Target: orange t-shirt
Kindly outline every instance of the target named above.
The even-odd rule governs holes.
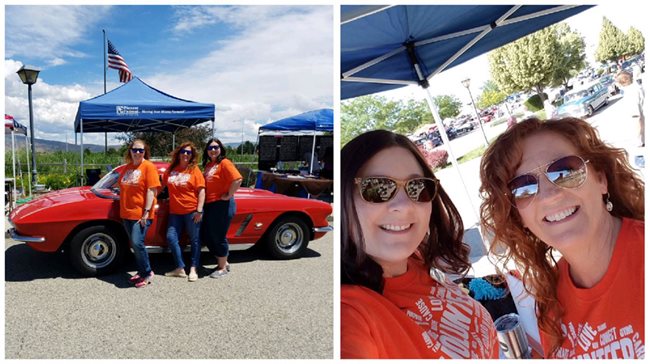
[[[143,217],[146,200],[146,193],[149,188],[160,187],[160,183],[158,171],[153,163],[147,160],[143,160],[139,166],[135,167],[132,163],[127,165],[120,173],[118,181],[120,189],[120,215],[121,219],[138,220]],[[155,210],[156,200],[155,194],[149,215],[149,219],[153,219]]]
[[[198,166],[194,166],[191,170],[182,168],[178,166],[171,170],[164,171],[163,180],[163,184],[168,187],[170,206],[170,213],[180,215],[188,214],[197,210],[198,200],[198,195],[201,188],[205,188],[205,180]]]
[[[499,358],[499,347],[493,322],[487,310],[479,303],[460,290],[459,286],[448,280],[443,284],[431,278],[428,271],[420,261],[410,259],[408,263],[408,272],[398,277],[385,279],[384,291],[383,295],[362,286],[350,285],[343,285],[341,289],[341,358],[434,358]]]
[[[560,276],[557,289],[559,301],[565,310],[561,325],[565,340],[553,358],[577,358],[581,359],[600,358],[644,358],[644,222],[623,218],[621,227],[609,266],[604,276],[594,287],[586,289],[576,287],[569,276],[569,264],[563,259],[559,260],[558,267]],[[540,330],[542,345],[548,358],[550,347],[549,336]]]
[[[243,178],[240,173],[232,162],[228,159],[224,159],[218,164],[215,162],[209,162],[205,167],[204,175],[206,184],[206,203],[208,203],[220,200],[222,195],[228,192],[233,181]]]

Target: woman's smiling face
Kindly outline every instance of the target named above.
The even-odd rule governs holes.
[[[381,203],[372,203],[364,201],[361,197],[356,186],[357,190],[354,196],[354,204],[361,228],[365,244],[364,251],[384,269],[384,274],[405,269],[408,258],[415,252],[427,233],[432,209],[432,202],[421,203],[412,201],[407,195],[403,187],[398,188],[396,195],[388,201]],[[399,180],[406,180],[416,177],[424,177],[424,172],[415,157],[407,149],[400,147],[391,147],[381,151],[371,158],[359,171],[357,177],[383,176]]]

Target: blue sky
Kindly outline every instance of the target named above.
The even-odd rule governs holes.
[[[21,83],[16,73],[22,64],[31,65],[41,69],[38,82],[33,87],[34,120],[37,138],[63,141],[67,137],[74,142],[73,123],[79,101],[103,94],[103,40],[102,29],[127,62],[133,74],[155,88],[180,98],[216,105],[216,135],[225,142],[241,142],[243,128],[246,140],[255,141],[259,126],[278,119],[315,109],[333,106],[333,15],[331,6],[164,6],[154,5],[132,6],[29,6],[7,5],[5,9],[5,112],[27,125],[29,121],[26,86]],[[107,92],[120,85],[117,70],[107,69]],[[84,143],[103,144],[105,137],[101,134],[84,134]],[[114,143],[109,133],[109,144]]]

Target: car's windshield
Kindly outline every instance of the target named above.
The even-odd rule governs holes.
[[[117,187],[116,183],[119,177],[119,174],[116,169],[114,169],[99,180],[99,181],[91,188],[95,190],[102,189],[109,189],[113,187]]]
[[[565,103],[573,100],[577,100],[582,98],[588,95],[589,94],[587,90],[581,90],[583,91],[578,91],[571,93],[565,95],[564,98]]]

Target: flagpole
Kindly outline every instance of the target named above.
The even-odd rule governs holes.
[[[106,40],[106,33],[104,29],[102,29],[104,39],[103,40],[103,46],[104,50],[103,54],[104,58],[104,94],[106,94],[106,79],[107,61]],[[105,132],[105,154],[107,154],[107,132]]]
[[[106,43],[106,34],[104,29],[102,30],[103,34],[103,48],[104,52],[103,56],[104,62],[104,69],[103,67],[104,73],[104,95],[106,92],[106,77],[107,61],[106,56],[107,58]]]

